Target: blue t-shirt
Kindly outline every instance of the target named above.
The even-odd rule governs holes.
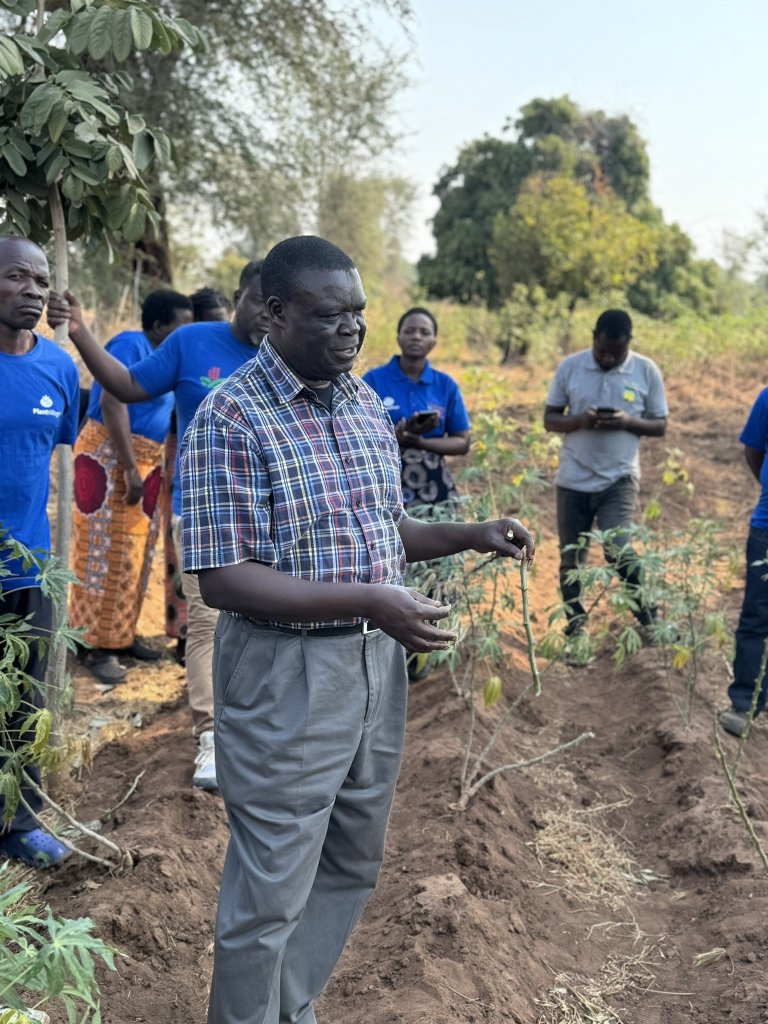
[[[175,397],[178,435],[181,439],[202,400],[225,379],[256,355],[257,348],[238,339],[227,321],[193,323],[179,327],[167,337],[161,346],[140,362],[130,367],[131,375],[150,396],[155,397],[172,391]],[[172,506],[174,514],[181,515],[182,503],[178,453],[173,486]]]
[[[760,474],[761,494],[750,521],[751,526],[761,529],[768,529],[768,388],[765,388],[756,399],[744,428],[740,436],[741,443],[765,454]]]
[[[131,433],[142,436],[157,442],[164,442],[169,430],[174,401],[173,395],[169,393],[149,401],[129,404],[128,408]],[[112,338],[106,346],[106,350],[123,364],[129,366],[142,360],[154,352],[155,348],[142,331],[124,331]],[[103,390],[99,383],[95,381],[91,391],[87,413],[88,417],[100,423],[104,423],[101,401]]]
[[[79,406],[79,375],[74,362],[66,352],[48,339],[35,335],[36,345],[26,354],[14,356],[0,351],[0,380],[3,396],[0,406],[0,528],[38,554],[50,554],[50,528],[47,513],[51,457],[56,444],[73,444],[77,433]],[[0,590],[9,591],[37,585],[35,568],[24,570],[19,562],[7,563],[13,576],[0,578]]]
[[[362,378],[380,397],[394,424],[418,412],[436,411],[440,414],[437,426],[423,436],[430,437],[441,437],[447,434],[456,434],[470,429],[470,421],[458,385],[446,374],[434,369],[428,361],[419,379],[415,382],[403,372],[399,364],[399,356],[394,356],[388,363],[370,370]]]

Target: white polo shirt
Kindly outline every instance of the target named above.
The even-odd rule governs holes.
[[[565,409],[569,415],[578,415],[591,407],[608,407],[622,410],[632,417],[661,418],[669,415],[662,377],[657,365],[650,359],[631,351],[621,365],[606,371],[597,365],[591,348],[566,357],[557,369],[546,400],[546,405]],[[624,430],[603,430],[590,429],[574,431],[564,436],[556,482],[558,486],[586,492],[596,492],[606,488],[622,477],[630,476],[637,481],[640,475],[638,435]]]

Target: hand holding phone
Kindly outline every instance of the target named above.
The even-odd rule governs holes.
[[[597,407],[596,410],[598,417],[603,418],[610,418],[616,415],[618,411],[615,407]]]

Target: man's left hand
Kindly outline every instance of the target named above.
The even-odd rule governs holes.
[[[524,556],[529,565],[533,560],[535,551],[535,543],[531,534],[518,520],[510,518],[475,524],[476,536],[472,545],[473,549],[481,553],[495,552],[502,556],[511,557],[521,561]]]

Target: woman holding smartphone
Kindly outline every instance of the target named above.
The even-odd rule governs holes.
[[[405,312],[397,324],[397,342],[401,352],[386,364],[368,371],[363,379],[381,398],[393,421],[401,453],[403,498],[405,507],[431,507],[458,499],[455,483],[446,463],[446,456],[466,454],[470,444],[470,423],[458,385],[451,377],[433,368],[427,357],[436,344],[438,329],[435,317],[425,308],[415,307]]]

